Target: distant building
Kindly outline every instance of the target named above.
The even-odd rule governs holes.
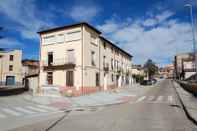
[[[195,58],[193,53],[183,53],[181,54],[177,54],[175,57],[174,63],[175,69],[175,73],[177,78],[180,79],[186,79],[194,74],[195,74],[196,70],[195,69]]]
[[[1,86],[7,85],[11,86],[9,85],[21,85],[22,83],[22,66],[21,62],[22,56],[22,51],[20,50],[13,50],[9,51],[5,50],[6,51],[2,50],[0,52],[0,78]]]
[[[101,36],[101,32],[92,26],[87,23],[80,23],[76,24],[70,25],[65,26],[42,31],[39,32],[40,36],[40,75],[40,88],[47,88],[51,87],[53,89],[57,88],[62,87],[62,90],[68,90],[74,92],[74,95],[78,95],[93,92],[100,90],[105,90],[116,87],[120,87],[130,83],[131,75],[129,71],[131,66],[132,55],[131,55],[111,42],[105,38]]]
[[[161,77],[168,78],[173,78],[174,76],[174,64],[169,64],[164,67],[159,69],[159,73]]]
[[[132,65],[132,70],[131,68],[132,75],[138,75],[145,76],[145,73],[143,68],[142,65]]]
[[[39,74],[39,61],[35,60],[29,60],[27,59],[22,61],[22,64],[23,68],[22,66],[23,77],[23,81],[28,89],[34,94],[36,94],[38,92]]]
[[[25,59],[27,60],[23,60],[22,63],[22,69],[23,77],[34,75],[39,73],[39,61],[37,60],[31,60]]]

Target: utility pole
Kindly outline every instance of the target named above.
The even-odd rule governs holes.
[[[194,27],[193,13],[193,8],[191,4],[186,4],[185,7],[188,7],[190,10],[191,26],[193,39],[193,50],[194,56],[195,70],[197,74],[197,61],[196,48],[195,36]],[[196,75],[196,79],[197,81],[197,77]]]

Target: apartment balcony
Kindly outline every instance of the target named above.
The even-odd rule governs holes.
[[[49,63],[50,62],[46,61],[43,62],[43,66],[44,70],[61,70],[70,69],[74,69],[76,65],[76,59],[73,57],[69,58],[61,59],[54,59],[53,62]]]
[[[103,65],[103,70],[106,72],[110,71],[109,70],[109,64],[107,63]]]

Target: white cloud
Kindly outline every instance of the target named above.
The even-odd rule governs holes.
[[[18,41],[14,39],[6,38],[2,39],[0,39],[0,47],[3,48],[7,48],[20,47],[22,44]]]
[[[74,5],[71,9],[69,15],[70,17],[76,21],[90,21],[101,11],[100,7],[93,5],[87,5],[89,6],[83,5]]]
[[[158,23],[157,20],[150,18],[151,19],[146,19],[143,24],[145,26],[154,26]]]
[[[149,58],[153,59],[156,63],[160,63],[161,65],[166,64],[170,61],[172,62],[174,54],[178,52],[187,52],[192,51],[192,41],[191,28],[189,23],[181,22],[180,22],[176,19],[168,19],[169,17],[173,15],[173,13],[169,13],[169,11],[166,11],[159,16],[161,17],[157,17],[160,15],[155,15],[154,18],[150,17],[147,18],[147,20],[150,19],[157,21],[157,20],[162,21],[158,26],[153,27],[149,29],[143,26],[144,22],[144,19],[138,19],[130,23],[122,25],[122,23],[120,22],[114,21],[114,23],[105,22],[104,24],[98,27],[103,28],[104,34],[108,36],[111,40],[117,42],[123,48],[129,52],[134,56],[134,62],[137,63],[143,63]],[[108,29],[109,25],[115,25],[113,26],[117,28],[113,32]],[[155,25],[150,23],[147,25]]]
[[[2,13],[19,26],[21,30],[20,29],[21,34],[24,38],[33,39],[37,38],[37,34],[36,33],[40,27],[41,28],[43,26],[51,25],[52,23],[45,21],[39,18],[38,18],[37,14],[40,14],[35,4],[35,0],[4,0],[0,2],[0,12]]]

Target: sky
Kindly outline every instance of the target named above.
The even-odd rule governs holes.
[[[152,59],[157,65],[162,66],[173,62],[173,58],[176,53],[190,52],[193,51],[191,26],[190,23],[189,8],[183,7],[187,3],[193,4],[194,26],[195,33],[197,30],[197,0],[123,0],[115,0],[111,1],[105,0],[0,0],[0,26],[4,27],[4,30],[0,32],[0,36],[4,36],[4,39],[0,39],[0,48],[13,49],[23,49],[23,59],[39,59],[39,36],[36,31],[48,28],[51,28],[81,22],[87,22],[103,32],[101,34],[128,52],[133,55],[133,64],[144,64],[147,59]]]

